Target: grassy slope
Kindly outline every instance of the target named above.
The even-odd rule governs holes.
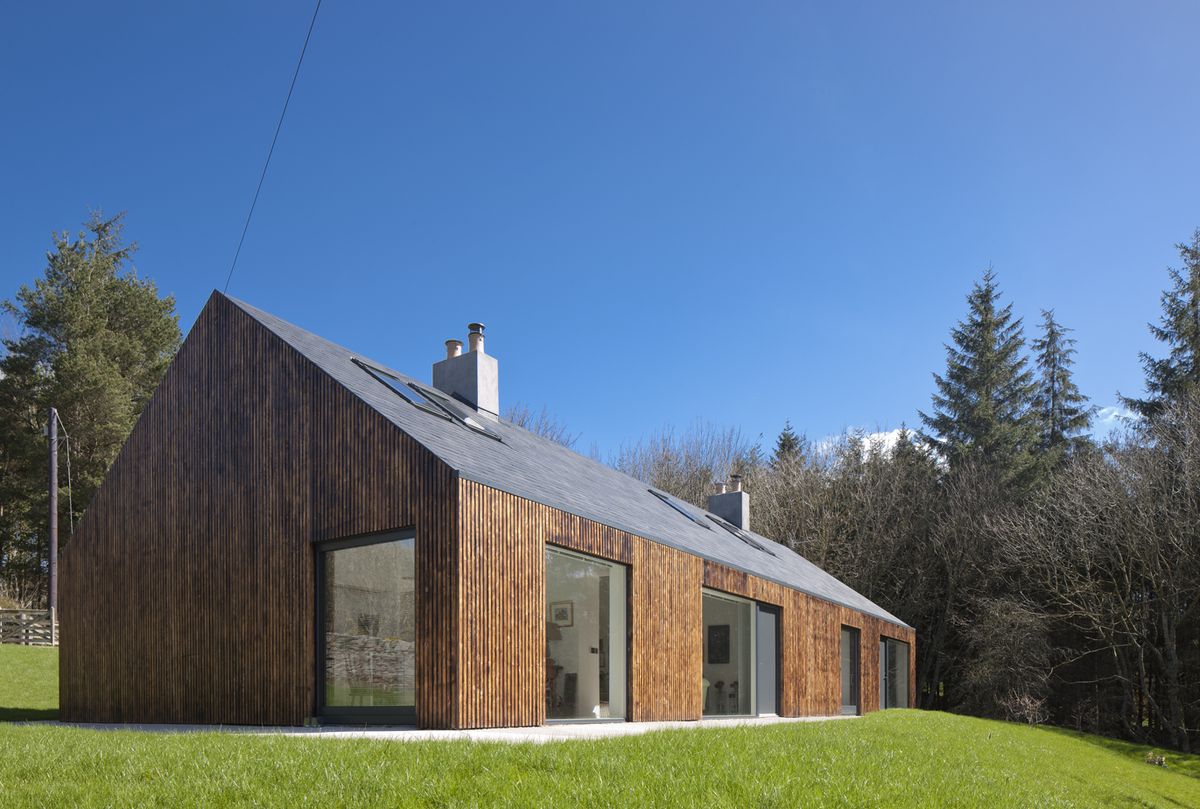
[[[667,731],[632,738],[539,745],[349,741],[211,733],[170,735],[0,724],[0,793],[5,807],[56,805],[476,805],[837,806],[883,805],[894,806],[1200,806],[1200,776],[1200,758],[1168,754],[1168,770],[1143,764],[1146,748],[1083,735],[935,713],[892,711],[853,721],[738,729]],[[0,649],[0,706],[22,693],[4,681],[16,665],[9,649]],[[26,690],[43,707],[53,689]]]

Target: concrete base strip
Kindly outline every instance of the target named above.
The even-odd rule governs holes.
[[[766,726],[775,724],[832,721],[857,718],[850,716],[811,717],[765,717],[707,718],[696,721],[554,724],[532,727],[461,730],[420,729],[412,726],[352,726],[274,727],[165,724],[128,724],[47,722],[29,723],[98,730],[127,730],[151,733],[181,733],[218,732],[333,739],[368,739],[394,741],[455,741],[540,743],[581,739],[601,739],[637,735],[664,730]]]

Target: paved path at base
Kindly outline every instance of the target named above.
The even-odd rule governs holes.
[[[696,721],[579,723],[550,724],[538,727],[462,730],[429,730],[406,726],[361,727],[357,726],[281,727],[151,724],[39,723],[98,730],[127,730],[158,733],[226,732],[313,738],[342,739],[352,738],[397,741],[439,741],[456,740],[542,743],[578,739],[597,739],[637,735],[660,730],[760,726],[787,723],[833,721],[856,718],[845,716],[823,717],[765,717],[709,718]]]

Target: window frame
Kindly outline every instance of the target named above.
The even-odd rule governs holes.
[[[706,633],[703,615],[703,598],[710,597],[740,605],[748,605],[750,609],[750,623],[748,633],[750,637],[749,652],[750,670],[749,674],[750,686],[750,712],[733,714],[705,713],[703,704],[701,708],[701,718],[742,718],[758,716],[757,670],[758,666],[757,651],[757,613],[759,601],[708,587],[702,587],[701,618],[701,632]],[[702,634],[701,645],[701,684],[704,678],[704,666],[707,656],[704,650],[706,639]],[[781,655],[777,639],[777,664]],[[777,679],[777,692],[780,685]],[[777,637],[779,632],[777,625]]]
[[[632,564],[578,551],[546,541],[542,556],[544,566],[548,552],[582,560],[591,563],[598,563],[623,569],[625,576],[625,664],[624,668],[625,686],[625,697],[622,717],[583,717],[551,718],[544,699],[546,714],[543,719],[544,725],[565,724],[584,724],[621,723],[633,721],[633,654],[632,639],[633,609]],[[548,642],[542,644],[542,660],[540,670],[545,671],[548,652]],[[545,606],[549,606],[548,587]],[[548,571],[543,571],[544,575],[548,577]]]
[[[414,706],[327,706],[325,688],[325,660],[326,646],[323,625],[326,603],[324,581],[326,566],[325,553],[391,542],[412,541],[414,558],[414,601],[419,593],[415,580],[419,566],[416,562],[418,553],[415,528],[391,529],[348,537],[313,542],[315,583],[314,592],[314,618],[315,656],[313,672],[315,686],[314,701],[314,717],[323,724],[384,725],[416,725],[416,705],[420,700],[421,685],[418,671],[414,671]],[[420,631],[419,625],[414,625],[414,640]]]
[[[853,639],[851,647],[851,663],[852,673],[851,680],[853,688],[854,704],[845,703],[845,694],[840,692],[839,701],[839,714],[846,716],[857,716],[862,714],[862,669],[861,660],[862,632],[860,628],[845,624],[841,624],[839,630],[839,692],[843,691],[841,680],[841,664],[843,653],[842,649],[846,631],[849,631]]]
[[[906,681],[910,680],[910,671],[908,667],[911,661],[911,644],[907,641],[881,634],[880,639],[880,663],[879,668],[880,690],[880,710],[911,708],[911,682],[909,682],[904,694],[905,706],[889,705],[887,697],[891,680],[888,676],[887,665],[892,656],[892,652],[888,645],[894,644],[906,647],[906,665],[904,672]]]

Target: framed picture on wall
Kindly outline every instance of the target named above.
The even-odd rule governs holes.
[[[573,602],[569,601],[562,601],[560,602],[552,602],[550,606],[551,622],[555,625],[561,627],[573,627]]]
[[[709,625],[708,630],[708,663],[713,664],[728,664],[730,659],[730,625]]]

